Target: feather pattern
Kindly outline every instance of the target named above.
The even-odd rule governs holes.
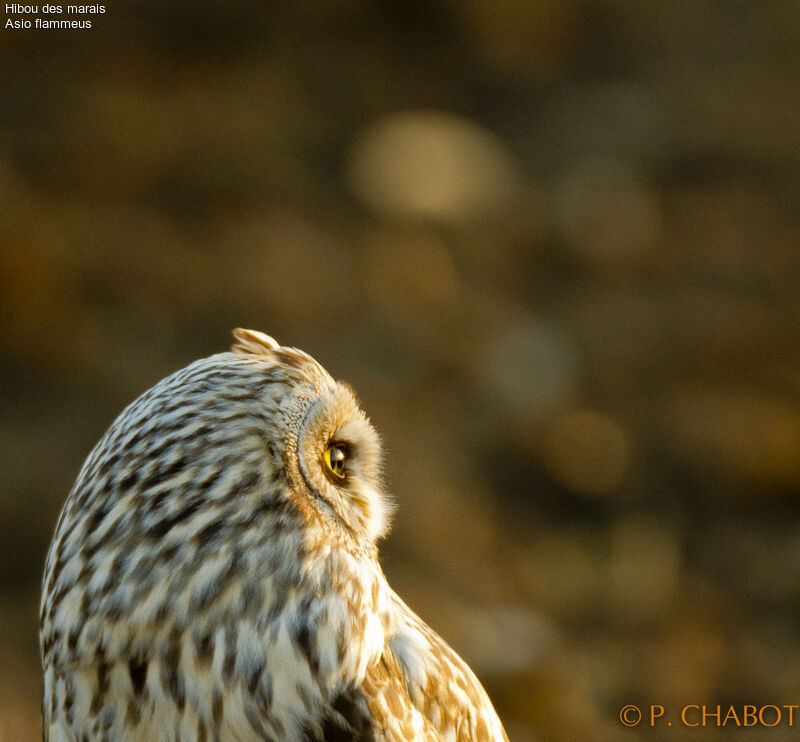
[[[90,453],[62,510],[46,561],[40,616],[40,639],[44,673],[43,717],[45,742],[258,742],[362,742],[492,742],[508,740],[484,690],[464,661],[390,589],[377,560],[377,540],[388,531],[391,506],[380,484],[380,441],[349,387],[335,381],[314,359],[261,333],[237,329],[235,349],[196,362],[161,381],[125,409]],[[325,453],[333,445],[344,459],[343,473],[326,467]]]

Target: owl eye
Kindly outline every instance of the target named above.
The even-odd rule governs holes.
[[[345,464],[347,457],[346,445],[339,443],[333,443],[328,445],[323,454],[323,459],[326,469],[336,478],[341,479],[345,479]]]

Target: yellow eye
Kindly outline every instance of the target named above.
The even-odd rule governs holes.
[[[347,456],[345,444],[335,443],[330,445],[324,450],[323,458],[325,465],[329,472],[339,479],[345,479],[345,464]]]

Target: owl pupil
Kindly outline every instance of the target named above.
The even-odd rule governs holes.
[[[346,456],[345,447],[340,444],[327,447],[325,454],[325,459],[331,472],[338,477],[344,477],[344,468]]]

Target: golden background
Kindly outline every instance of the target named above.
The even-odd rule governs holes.
[[[355,388],[385,441],[387,481],[399,505],[393,532],[382,548],[385,570],[396,589],[469,660],[489,690],[514,742],[795,739],[792,729],[625,729],[616,718],[623,704],[662,704],[675,721],[683,704],[800,704],[800,3],[778,1],[550,0],[132,2],[119,0],[82,31],[0,31],[0,741],[40,740],[37,600],[44,555],[59,510],[84,457],[121,408],[168,372],[229,346],[232,326],[253,327],[306,350]]]

